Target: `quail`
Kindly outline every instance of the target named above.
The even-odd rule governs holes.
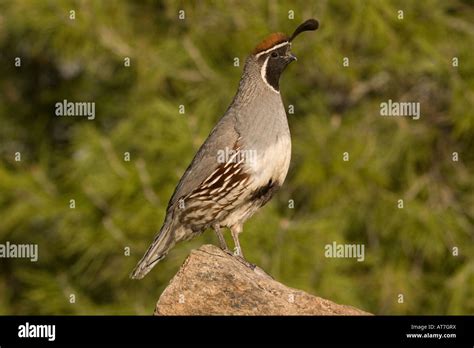
[[[131,278],[141,279],[162,259],[177,242],[188,240],[211,228],[215,231],[221,248],[229,252],[221,230],[226,227],[230,229],[235,246],[235,255],[245,262],[239,240],[239,235],[242,231],[244,222],[249,218],[262,206],[267,203],[284,182],[289,168],[291,153],[291,141],[286,112],[280,95],[279,84],[280,76],[289,63],[297,59],[290,51],[292,40],[302,32],[316,30],[320,24],[314,19],[309,19],[297,27],[291,37],[281,33],[273,33],[259,43],[247,58],[237,92],[230,106],[200,148],[179,182],[169,202],[163,225],[150,246],[131,274]]]

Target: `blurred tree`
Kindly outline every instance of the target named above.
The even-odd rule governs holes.
[[[312,37],[294,44],[293,50],[300,59],[285,74],[281,85],[284,102],[295,110],[288,116],[293,137],[293,158],[288,180],[272,202],[246,224],[241,241],[248,257],[285,284],[379,314],[472,314],[474,310],[474,113],[473,7],[470,1],[326,1],[225,1],[186,2],[166,1],[19,1],[0,1],[0,243],[38,243],[40,260],[0,259],[0,314],[150,314],[157,298],[191,249],[203,243],[217,243],[212,232],[178,246],[142,281],[130,281],[128,275],[161,224],[170,194],[193,155],[228,105],[237,86],[246,55],[270,31],[291,32],[303,19],[319,18],[322,28]],[[379,104],[388,100],[421,102],[421,119],[380,117]],[[54,104],[63,100],[96,102],[96,119],[56,117]],[[333,242],[365,244],[365,260],[325,258],[324,246]]]

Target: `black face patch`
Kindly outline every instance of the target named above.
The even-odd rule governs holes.
[[[267,59],[268,59],[265,72],[265,78],[268,84],[274,88],[275,90],[279,91],[279,80],[282,73],[286,67],[292,60],[292,59],[288,57],[289,46],[287,45],[278,49],[271,51],[262,57],[263,61],[262,66]]]

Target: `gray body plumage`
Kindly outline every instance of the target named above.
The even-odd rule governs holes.
[[[217,165],[217,152],[228,147],[232,148],[241,136],[243,145],[246,150],[255,150],[261,155],[281,137],[289,136],[289,129],[285,111],[280,94],[268,88],[259,76],[260,70],[255,58],[249,57],[246,62],[242,78],[240,82],[238,91],[226,112],[211,132],[208,138],[200,148],[181,179],[169,203],[175,204],[179,198],[185,196],[201,184],[215,169]]]

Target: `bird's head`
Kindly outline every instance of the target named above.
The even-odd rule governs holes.
[[[312,31],[317,29],[319,25],[318,21],[314,19],[309,19],[297,27],[293,34],[290,37],[282,33],[275,33],[271,34],[258,44],[252,53],[252,55],[257,62],[260,69],[262,79],[267,86],[276,92],[279,92],[279,79],[281,74],[289,63],[297,59],[291,52],[291,45],[294,38],[304,31]]]

